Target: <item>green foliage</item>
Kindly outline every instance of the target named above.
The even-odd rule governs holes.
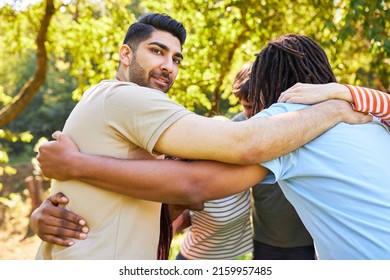
[[[390,5],[388,1],[376,0],[298,0],[290,1],[268,0],[221,0],[217,1],[197,0],[184,1],[138,0],[134,1],[118,0],[99,1],[95,0],[60,1],[55,0],[57,10],[50,25],[46,45],[49,57],[48,71],[46,81],[25,111],[6,127],[0,128],[0,176],[16,174],[15,168],[9,166],[9,161],[23,159],[29,161],[35,155],[37,142],[51,139],[52,132],[62,128],[68,115],[82,95],[85,89],[103,79],[114,78],[119,61],[117,52],[129,25],[145,12],[165,12],[180,21],[187,27],[188,36],[183,49],[184,58],[178,78],[169,94],[171,98],[197,113],[210,116],[216,113],[230,117],[242,108],[232,93],[231,86],[235,75],[245,62],[254,60],[254,56],[273,38],[285,33],[298,33],[315,39],[325,50],[339,82],[376,88],[386,92],[390,91],[389,71],[390,67]],[[10,5],[0,6],[0,62],[0,107],[8,104],[34,72],[36,46],[35,42],[44,10],[44,0],[22,10]],[[23,222],[19,219],[26,219],[27,214],[21,212],[22,206],[26,209],[25,193],[11,193],[5,197],[0,197],[0,215],[6,207],[6,219],[10,221],[12,228]],[[176,256],[181,239],[174,239],[172,257]],[[12,186],[16,192],[24,187]],[[243,258],[250,259],[250,255]]]
[[[76,79],[77,87],[74,89],[72,97],[76,101],[80,99],[82,94],[90,85],[98,83],[100,80],[115,77],[116,68],[119,62],[118,58],[118,50],[128,26],[136,19],[128,8],[128,1],[103,1],[99,2],[91,1],[78,1],[74,5],[70,4],[62,9],[56,15],[56,19],[52,25],[49,50],[53,51],[55,62],[60,64],[63,69],[69,71],[70,76]]]
[[[14,135],[14,139],[19,140],[11,143],[0,141],[5,149],[15,157],[24,154],[28,154],[31,158],[34,154],[33,147],[40,137],[51,138],[51,134],[56,130],[62,129],[66,119],[76,103],[71,98],[71,93],[77,86],[74,78],[69,75],[69,70],[61,66],[59,62],[50,61],[49,63],[47,79],[45,83],[26,109],[6,127],[10,131],[18,132],[19,139]],[[19,84],[23,84],[28,75],[28,70],[20,76]],[[25,62],[26,69],[30,69],[34,64],[34,60],[30,59]],[[35,135],[29,138],[26,135]],[[28,140],[28,146],[24,143]]]
[[[28,218],[30,206],[29,207],[30,201],[25,199],[22,194],[18,193],[12,193],[7,197],[0,197],[0,211],[1,215],[0,224],[0,228],[2,232],[8,232],[11,234],[22,234],[26,229],[26,225],[28,225]]]
[[[389,10],[384,1],[361,1],[357,4],[352,1],[305,1],[228,1],[183,1],[171,1],[148,1],[147,7],[159,12],[166,12],[184,23],[188,32],[188,38],[183,51],[185,55],[180,75],[173,88],[169,93],[173,99],[198,113],[210,115],[214,113],[225,115],[237,112],[237,99],[232,95],[231,86],[235,74],[246,61],[253,61],[254,57],[269,40],[285,33],[297,33],[314,38],[326,51],[340,81],[361,85],[375,87],[384,91],[389,91],[387,74],[389,49],[384,48],[389,45]],[[358,20],[352,21],[350,14],[359,13],[359,19],[366,20],[362,27]],[[360,30],[366,30],[363,34]],[[380,37],[380,41],[374,39]]]

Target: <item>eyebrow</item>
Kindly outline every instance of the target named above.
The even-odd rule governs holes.
[[[169,51],[169,50],[168,46],[165,45],[161,43],[157,42],[151,42],[147,45],[156,45],[165,50],[165,51]],[[174,55],[182,59],[184,58],[182,54],[183,53],[178,52],[177,51]]]

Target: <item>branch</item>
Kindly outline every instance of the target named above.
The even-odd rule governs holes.
[[[37,93],[44,82],[45,82],[47,70],[47,54],[45,44],[47,37],[48,28],[51,20],[56,11],[54,5],[53,0],[46,0],[46,6],[45,13],[41,22],[41,26],[36,39],[37,48],[36,59],[36,65],[35,70],[33,75],[24,85],[17,95],[13,99],[9,104],[0,110],[0,128],[8,124],[20,114],[27,106],[32,99]]]

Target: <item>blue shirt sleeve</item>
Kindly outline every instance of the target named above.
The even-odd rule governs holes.
[[[259,164],[270,170],[270,171],[266,178],[261,183],[268,184],[272,184],[284,178],[284,176],[288,173],[288,169],[285,168],[293,165],[294,159],[295,157],[290,153],[281,157]],[[291,111],[298,110],[308,106],[306,105],[299,104],[281,103],[276,103],[264,110],[263,110],[251,118],[266,117],[276,115],[284,113]]]

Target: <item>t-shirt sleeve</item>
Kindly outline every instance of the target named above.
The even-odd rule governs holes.
[[[179,119],[186,115],[193,113],[181,105],[170,100],[169,97],[162,92],[155,90],[149,88],[129,85],[124,85],[118,84],[110,90],[106,92],[105,113],[106,123],[120,135],[131,142],[153,154],[154,147],[162,133]]]
[[[279,179],[280,175],[279,177],[280,172],[277,171],[279,170],[277,162],[274,161],[276,160],[272,160],[264,163],[260,163],[261,166],[266,167],[269,171],[268,175],[265,177],[261,183],[262,184],[272,184],[276,183]]]
[[[356,110],[362,112],[369,113],[382,120],[380,121],[388,127],[390,127],[390,95],[386,93],[372,89],[357,86],[345,85],[349,90],[353,98],[355,107]]]
[[[269,170],[267,177],[260,183],[268,184],[272,184],[278,181],[288,179],[295,176],[298,169],[296,168],[298,163],[297,162],[299,158],[299,151],[293,151],[293,152],[275,159],[259,164],[261,165]]]
[[[289,176],[290,167],[295,166],[294,162],[296,161],[295,152],[293,152],[277,158],[266,162],[260,163],[259,164],[265,167],[270,171],[266,177],[261,183],[268,184],[272,184]],[[270,107],[264,110],[263,110],[251,118],[266,117],[271,116],[288,112],[294,110],[298,110],[307,106],[305,105],[299,104],[279,103],[275,103]]]

